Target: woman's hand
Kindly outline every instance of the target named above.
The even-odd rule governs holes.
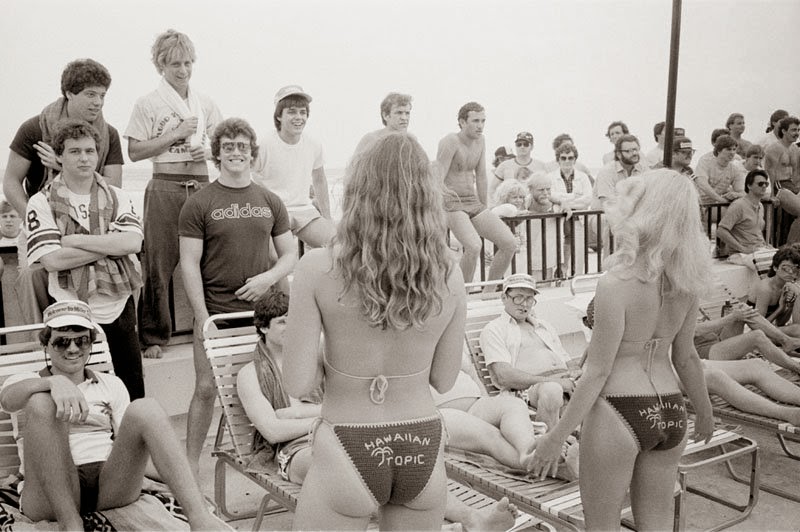
[[[700,416],[698,415],[695,420],[694,431],[692,438],[695,441],[703,441],[707,443],[711,440],[714,430],[714,421],[712,416]]]
[[[558,462],[564,441],[554,437],[552,433],[548,433],[536,439],[535,446],[535,450],[533,458],[531,472],[534,478],[538,477],[542,481],[548,474],[554,477],[557,472]]]

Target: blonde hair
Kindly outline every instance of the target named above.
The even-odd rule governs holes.
[[[523,197],[527,197],[528,191],[526,185],[515,179],[506,179],[496,188],[494,196],[495,204],[497,205],[505,203],[510,203],[508,200],[510,196],[516,193],[521,193]]]
[[[431,165],[423,149],[411,135],[397,132],[381,138],[357,160],[350,170],[343,203],[343,216],[337,228],[334,267],[335,272],[341,275],[344,287],[340,297],[349,291],[358,297],[363,315],[371,326],[401,330],[411,327],[422,329],[427,319],[441,311],[443,299],[441,293],[445,289],[453,264],[453,257],[446,243],[447,228],[444,215],[441,180],[431,174]]]
[[[675,291],[699,295],[707,290],[710,280],[710,259],[708,251],[708,240],[701,228],[698,196],[694,186],[686,177],[670,169],[660,169],[646,172],[642,175],[625,179],[617,185],[618,197],[607,206],[607,217],[611,230],[614,235],[616,252],[607,259],[606,268],[622,278],[635,277],[644,282],[653,281],[663,272]]]

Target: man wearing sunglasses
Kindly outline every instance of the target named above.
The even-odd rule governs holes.
[[[24,474],[20,499],[24,514],[33,521],[56,519],[63,530],[83,530],[82,513],[125,506],[138,499],[145,473],[163,478],[180,501],[193,529],[224,529],[224,525],[210,513],[167,415],[154,399],[139,399],[131,402],[125,387],[118,377],[86,368],[97,331],[88,304],[77,300],[55,302],[44,310],[44,329],[38,334],[49,364],[38,372],[22,372],[8,377],[0,390],[0,405],[4,411],[11,413],[21,461],[20,472]]]
[[[95,170],[98,156],[99,135],[93,125],[81,120],[68,120],[61,123],[53,138],[52,146],[62,170],[49,185],[29,199],[25,218],[29,264],[39,262],[48,272],[48,293],[55,301],[79,299],[87,302],[92,309],[95,320],[100,323],[106,333],[116,375],[124,382],[131,397],[135,399],[145,396],[141,355],[136,329],[136,316],[133,295],[142,285],[141,267],[135,254],[140,251],[143,237],[141,222],[128,196],[123,190],[107,184],[104,178]]]
[[[757,250],[770,248],[764,239],[763,232],[765,224],[764,213],[764,208],[761,202],[769,185],[767,174],[764,170],[755,170],[748,173],[745,178],[744,187],[746,193],[744,197],[734,200],[727,209],[719,222],[716,235],[724,245],[725,254],[730,255],[729,261],[739,264],[743,264],[755,269],[752,259],[752,253]]]
[[[230,312],[253,310],[255,301],[292,271],[297,260],[296,244],[291,232],[289,214],[279,196],[252,180],[251,166],[259,151],[255,132],[244,119],[230,118],[221,122],[211,136],[211,153],[220,171],[219,178],[186,200],[179,219],[180,263],[186,293],[194,314],[194,346],[195,386],[187,417],[187,454],[194,470],[199,469],[199,457],[212,419],[215,391],[211,369],[202,346],[202,328],[209,315]],[[277,260],[270,258],[270,242],[274,243]]]
[[[527,274],[511,274],[503,282],[501,299],[505,309],[499,317],[487,324],[481,333],[480,344],[492,379],[496,386],[505,392],[526,392],[529,404],[537,408],[536,420],[546,423],[550,429],[557,423],[566,396],[573,392],[576,378],[580,375],[580,371],[564,349],[553,326],[537,317],[533,311],[538,293],[535,280]]]
[[[533,136],[530,132],[524,131],[517,134],[515,141],[515,148],[516,156],[508,159],[500,163],[495,170],[493,178],[489,181],[488,197],[493,197],[496,189],[503,181],[515,178],[519,169],[524,167],[529,171],[529,175],[536,175],[542,173],[546,173],[547,169],[545,163],[532,157],[532,152],[534,144]]]

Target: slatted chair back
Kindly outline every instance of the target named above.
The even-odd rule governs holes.
[[[45,351],[38,340],[14,343],[0,346],[0,383],[10,376],[21,372],[37,372],[45,366]],[[4,478],[18,473],[20,464],[17,443],[13,431],[11,416],[4,412],[0,412],[0,478]],[[104,333],[99,333],[92,347],[91,355],[87,365],[95,371],[112,371],[111,357]],[[8,338],[10,334],[27,333],[21,336],[27,336],[31,333],[37,333],[43,328],[43,324],[33,324],[35,325],[16,326],[0,328],[0,338]]]
[[[766,277],[771,267],[772,263],[773,257],[777,250],[773,249],[768,250],[759,250],[753,253],[753,261],[756,271],[760,278]]]
[[[206,355],[211,365],[218,396],[223,410],[223,416],[234,451],[238,458],[243,459],[251,455],[255,429],[246,414],[239,398],[236,385],[236,381],[239,370],[245,365],[253,360],[253,352],[258,341],[258,337],[254,326],[223,328],[216,327],[220,322],[252,318],[253,311],[240,312],[216,315],[209,318],[204,326],[204,339],[203,343]]]

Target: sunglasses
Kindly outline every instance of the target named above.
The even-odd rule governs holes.
[[[233,153],[235,149],[238,149],[240,153],[246,154],[251,152],[251,147],[249,143],[243,142],[221,142],[221,148],[224,153],[229,154]]]
[[[73,341],[78,349],[84,349],[91,346],[92,342],[89,335],[83,335],[75,337],[58,337],[51,340],[50,345],[58,352],[64,352],[69,348]]]
[[[561,156],[560,155],[559,160],[564,161],[573,161],[575,160],[575,156]]]
[[[532,144],[526,141],[520,141],[515,143],[516,147],[527,147],[531,145]]]
[[[758,182],[753,184],[756,186],[761,187],[766,187],[770,184],[767,182]]]
[[[514,295],[516,296],[510,296],[511,301],[515,304],[518,305],[530,303],[533,305],[535,305],[537,301],[535,296]]]

